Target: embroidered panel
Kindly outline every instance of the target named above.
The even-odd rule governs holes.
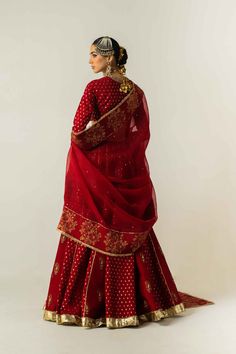
[[[99,250],[106,252],[112,255],[121,254],[127,255],[128,253],[132,253],[136,251],[141,245],[145,240],[149,232],[150,231],[138,232],[122,232],[115,230],[110,229],[103,225],[99,223],[86,218],[79,214],[64,206],[60,220],[57,229],[60,231],[70,235],[82,242],[88,246],[92,246]],[[104,263],[100,263],[100,267],[102,267]]]

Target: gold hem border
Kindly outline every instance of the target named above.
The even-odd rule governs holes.
[[[46,309],[45,304],[43,307],[43,318],[44,320],[56,322],[59,325],[76,325],[81,327],[90,328],[94,328],[105,325],[108,328],[119,328],[131,326],[139,326],[141,323],[149,321],[159,321],[164,318],[176,316],[178,314],[186,310],[183,302],[178,304],[164,310],[160,309],[139,315],[132,316],[123,318],[109,318],[102,317],[97,319],[88,317],[82,317],[77,315],[65,314],[59,314],[55,311],[51,311]]]

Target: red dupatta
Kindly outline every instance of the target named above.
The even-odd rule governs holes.
[[[97,251],[114,256],[125,256],[130,255],[137,250],[146,238],[150,230],[158,218],[155,191],[149,173],[148,163],[145,155],[145,151],[150,138],[148,105],[144,93],[134,82],[132,89],[119,104],[101,117],[89,128],[77,133],[71,132],[71,145],[67,156],[64,199],[64,204],[62,214],[57,229],[62,233]]]

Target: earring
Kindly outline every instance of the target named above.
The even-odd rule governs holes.
[[[105,75],[107,76],[111,76],[111,66],[109,62],[108,61],[108,65],[107,66]]]

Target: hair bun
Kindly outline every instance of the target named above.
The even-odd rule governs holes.
[[[124,47],[120,46],[119,52],[119,56],[118,63],[120,65],[125,65],[127,61],[128,57],[126,49]]]

